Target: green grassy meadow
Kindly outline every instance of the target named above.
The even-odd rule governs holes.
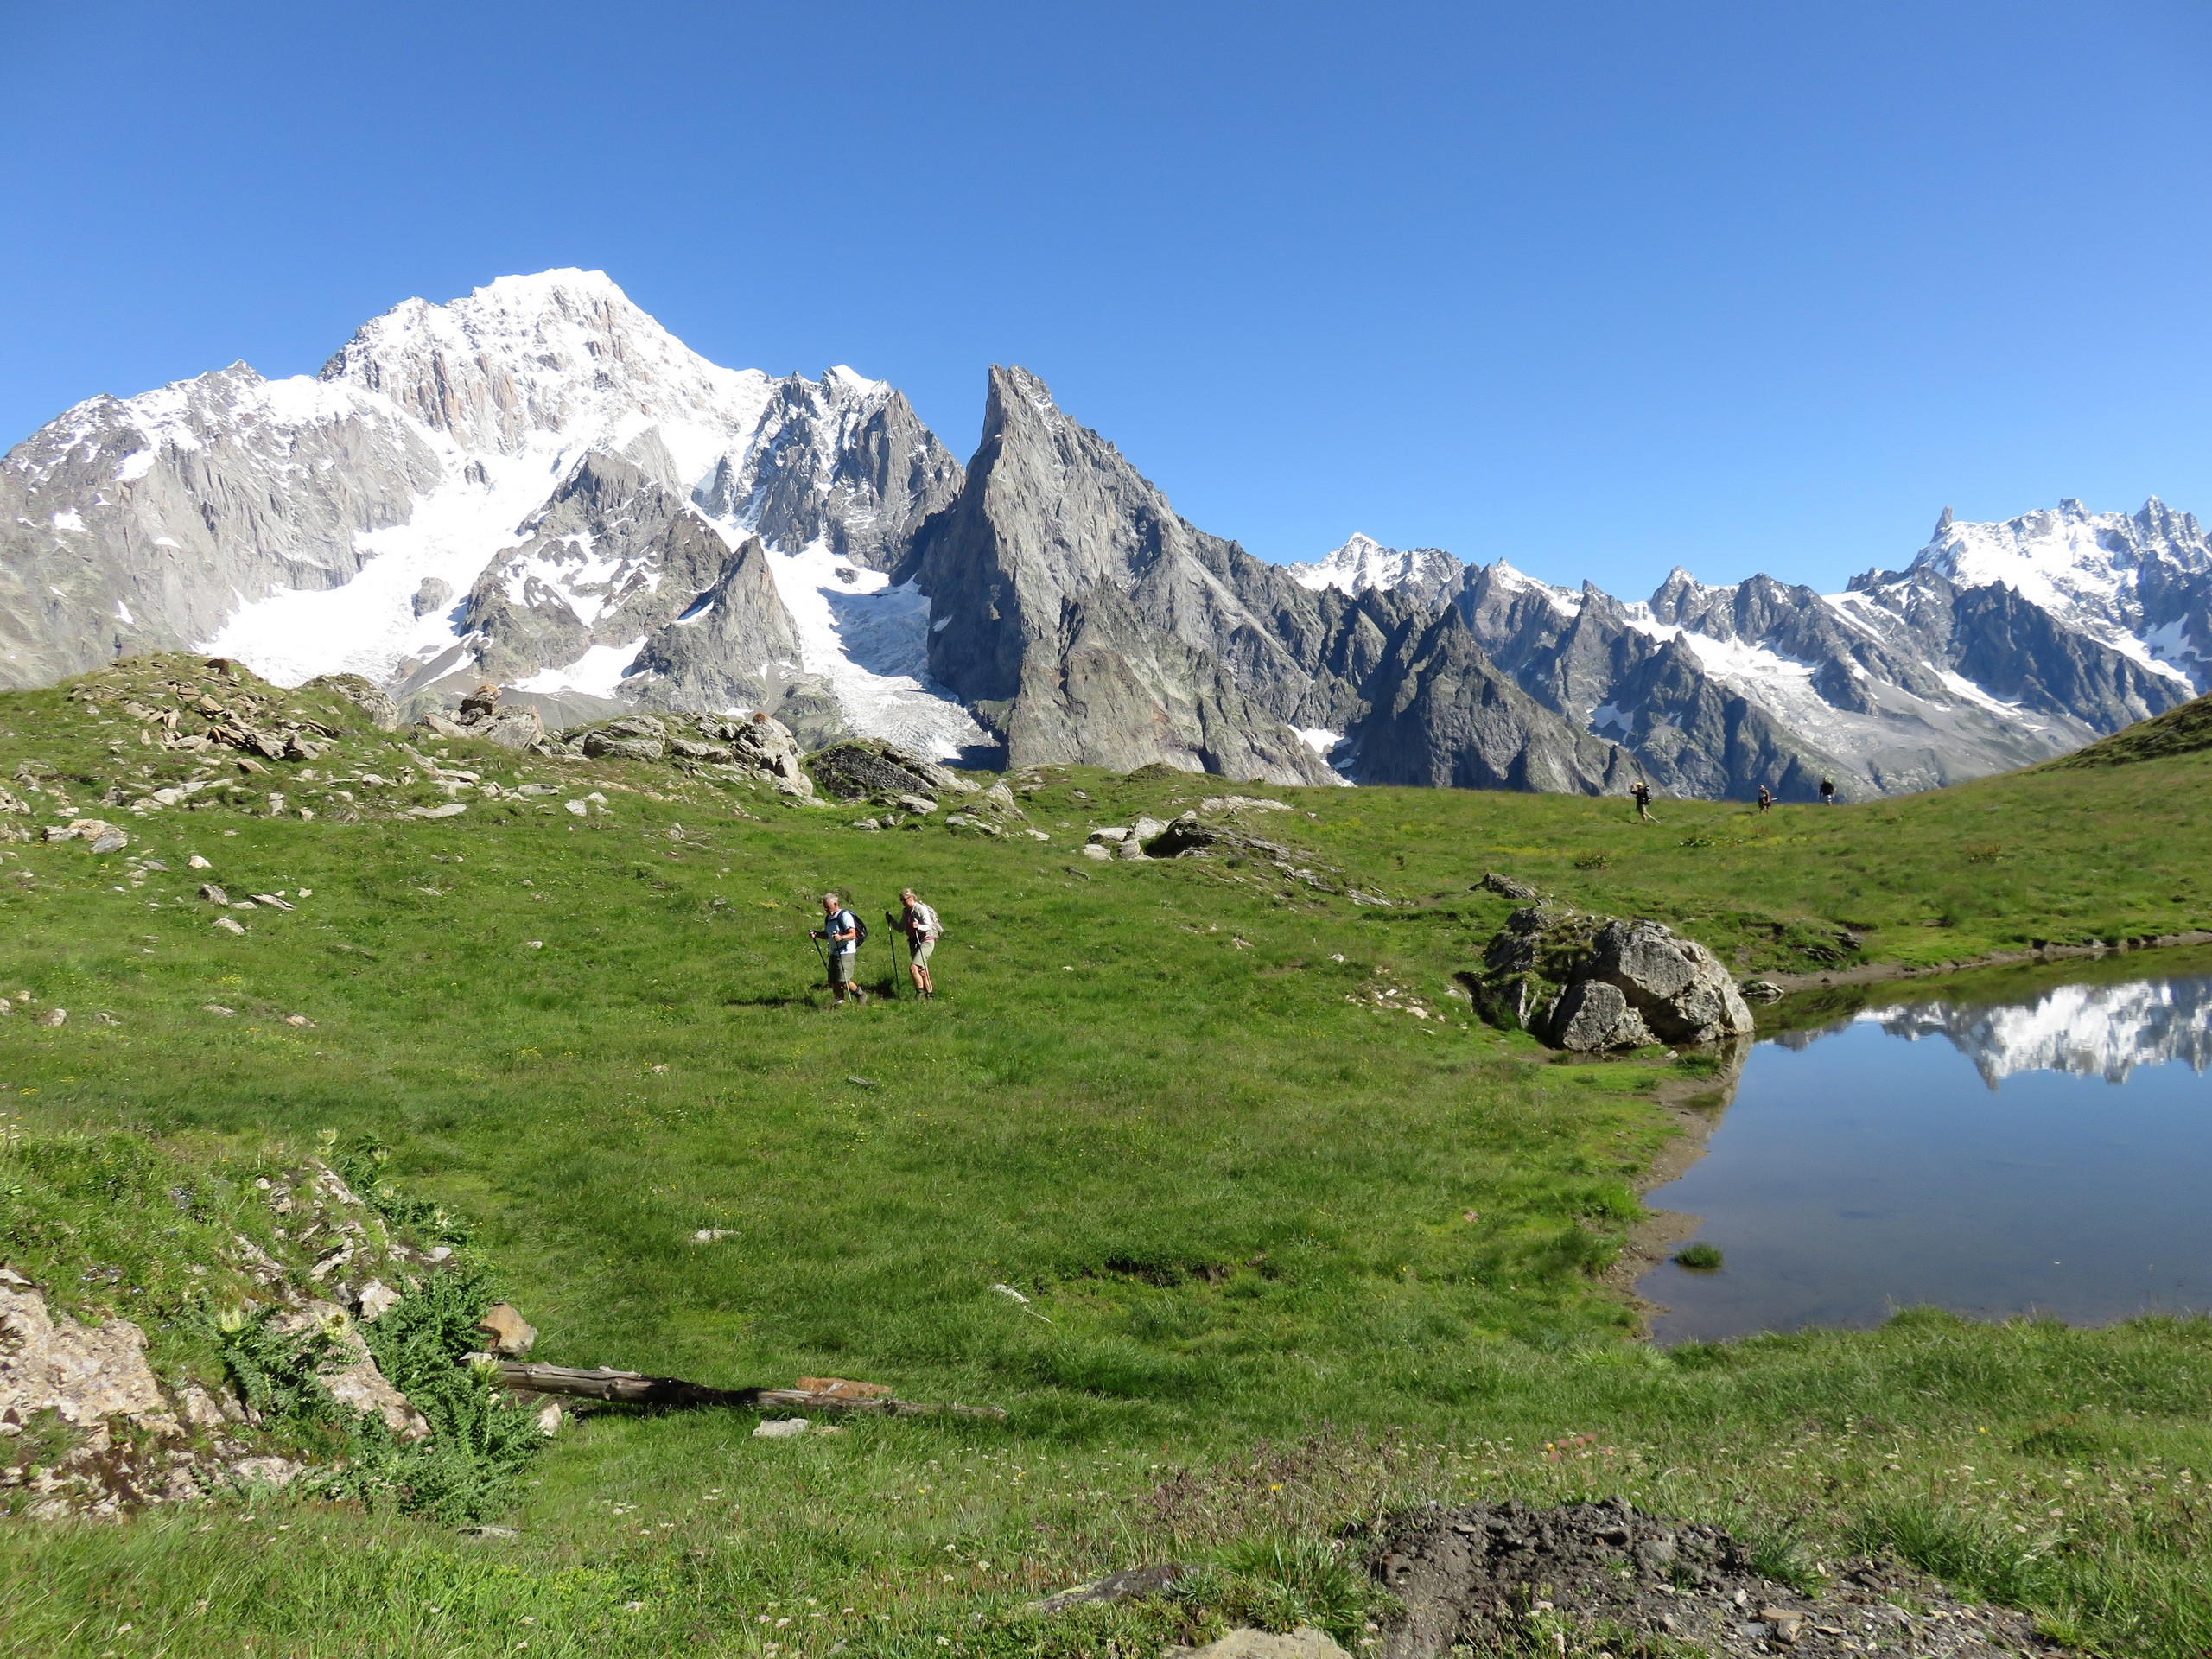
[[[1239,1621],[1323,1623],[1356,1646],[1376,1610],[1342,1529],[1423,1498],[1611,1495],[1736,1526],[1800,1578],[1851,1549],[1889,1548],[2101,1652],[2183,1656],[2212,1646],[2200,1476],[2212,1477],[2212,1321],[2147,1321],[2094,1332],[1909,1313],[1885,1328],[1653,1351],[1603,1273],[1639,1217],[1637,1177],[1676,1131],[1656,1092],[1695,1076],[1693,1057],[1569,1065],[1473,1020],[1454,983],[1511,906],[1474,886],[1500,869],[1580,905],[1678,924],[1749,975],[2212,927],[2212,754],[1995,779],[1929,796],[1834,810],[1664,801],[1643,826],[1624,801],[1390,790],[1283,791],[1249,825],[1387,906],[1287,880],[1256,860],[1099,864],[1076,854],[1088,827],[1180,810],[1223,784],[1052,769],[1023,807],[1050,842],[849,827],[857,810],[798,809],[651,769],[441,747],[500,781],[546,779],[607,795],[604,813],[505,800],[448,820],[273,817],[254,798],[130,818],[93,792],[138,758],[59,691],[0,698],[0,780],[35,758],[132,836],[128,853],[94,857],[83,842],[0,846],[0,993],[71,1010],[60,1027],[0,1019],[0,1251],[86,1318],[113,1311],[146,1322],[157,1365],[204,1367],[159,1257],[159,1206],[96,1176],[103,1155],[242,1169],[316,1144],[384,1147],[390,1179],[469,1220],[478,1249],[543,1334],[532,1358],[641,1369],[734,1388],[832,1374],[1008,1410],[1007,1421],[861,1421],[791,1441],[754,1440],[749,1414],[603,1412],[573,1423],[537,1463],[497,1536],[467,1535],[387,1504],[197,1504],[108,1527],[0,1523],[0,1654],[157,1655],[1138,1654]],[[892,989],[887,906],[911,883],[944,915],[937,999],[831,1011],[807,929],[833,886],[874,925],[863,978]],[[1021,1605],[1100,1571],[1164,1559],[1210,1567],[1178,1601],[1044,1621]],[[210,875],[237,895],[293,894],[226,935],[193,893]],[[56,1274],[97,1244],[134,1271],[64,1284]],[[74,1186],[32,1153],[73,1147]],[[397,741],[352,730],[357,755]]]

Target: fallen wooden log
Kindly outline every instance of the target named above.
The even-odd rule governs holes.
[[[862,1396],[842,1389],[824,1389],[761,1388],[729,1390],[676,1379],[601,1367],[590,1369],[511,1362],[495,1362],[502,1384],[517,1391],[665,1407],[874,1414],[906,1416],[943,1414],[1002,1421],[1007,1414],[1003,1408],[903,1401],[887,1395]]]

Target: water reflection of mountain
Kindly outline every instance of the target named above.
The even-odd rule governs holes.
[[[2212,1065],[2212,977],[2056,987],[2031,1002],[2000,1006],[1965,1006],[1938,1001],[1865,1011],[1857,1020],[1878,1022],[1887,1033],[1915,1040],[1926,1036],[1943,1036],[1969,1058],[1993,1090],[2002,1077],[2029,1071],[2047,1070],[2124,1082],[2133,1067],[2182,1060],[2200,1074]]]

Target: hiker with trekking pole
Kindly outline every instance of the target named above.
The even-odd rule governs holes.
[[[931,955],[943,930],[935,909],[918,899],[911,887],[901,890],[902,913],[896,918],[887,911],[886,922],[904,932],[907,940],[909,972],[918,993],[925,1000],[933,1000],[934,990],[930,967]]]
[[[823,894],[824,926],[810,933],[817,943],[818,954],[823,943],[828,945],[825,964],[835,1005],[842,1007],[849,994],[855,1001],[864,1004],[867,998],[856,977],[857,950],[865,937],[865,926],[852,911],[842,905],[838,894],[832,893]]]

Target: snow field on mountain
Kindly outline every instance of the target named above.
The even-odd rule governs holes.
[[[988,745],[991,739],[959,703],[934,686],[928,675],[926,642],[931,624],[930,602],[912,583],[893,586],[886,574],[848,564],[817,540],[795,553],[770,552],[769,565],[779,596],[799,632],[804,670],[829,680],[849,727],[864,734],[880,737],[933,758],[950,759],[965,747]]]
[[[406,523],[356,537],[365,562],[359,575],[338,588],[283,590],[242,606],[203,650],[235,658],[274,683],[290,686],[324,673],[354,672],[383,683],[411,661],[429,661],[462,637],[448,608],[416,617],[413,599],[424,580],[436,578],[464,595],[496,555],[519,542],[517,525],[540,505],[558,479],[561,462],[538,455],[467,457],[440,441],[450,452],[445,481],[420,501]],[[475,459],[491,481],[479,485],[466,478],[464,464]]]

